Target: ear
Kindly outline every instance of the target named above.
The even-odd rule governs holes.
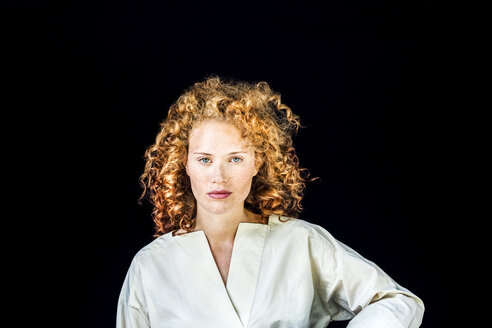
[[[185,164],[185,170],[187,175],[189,176],[190,174],[189,173],[188,166],[188,162],[186,159]]]
[[[263,163],[263,157],[257,154],[255,154],[255,168],[254,175],[252,176],[256,176]]]

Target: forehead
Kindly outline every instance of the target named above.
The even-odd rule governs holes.
[[[221,152],[244,151],[251,147],[247,139],[241,136],[241,131],[231,123],[225,122],[207,120],[200,123],[192,129],[189,139],[189,146],[190,150],[197,151],[212,152],[210,151]]]

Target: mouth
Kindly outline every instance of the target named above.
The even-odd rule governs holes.
[[[233,193],[226,190],[217,190],[207,193],[208,196],[215,199],[223,199],[228,197]]]

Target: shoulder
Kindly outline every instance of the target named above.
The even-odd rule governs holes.
[[[162,259],[165,255],[169,253],[169,249],[173,243],[173,239],[171,233],[167,233],[156,238],[146,245],[139,250],[134,256],[132,266],[138,266],[151,262],[156,258]]]
[[[314,237],[327,238],[333,238],[331,234],[322,226],[308,221],[303,219],[291,217],[283,216],[279,216],[277,215],[272,217],[270,221],[272,229],[277,230],[284,232],[288,232],[303,233]]]
[[[286,235],[307,240],[313,244],[322,244],[333,250],[338,242],[327,229],[322,226],[303,219],[283,216],[278,216],[271,219],[271,231],[273,234]]]
[[[337,254],[340,250],[340,243],[322,226],[302,219],[281,217],[279,220],[272,221],[270,232],[270,241],[273,247],[283,250],[290,256],[294,256],[298,259],[304,259],[309,262],[313,272],[323,272],[324,276],[332,278],[336,276],[335,269],[337,266]]]

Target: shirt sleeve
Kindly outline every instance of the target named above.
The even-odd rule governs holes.
[[[418,328],[422,321],[424,310],[424,305],[421,299],[408,290],[399,285],[393,280],[374,263],[364,258],[349,247],[338,241],[323,228],[318,226],[319,238],[317,247],[321,253],[317,255],[320,257],[318,272],[319,272],[320,293],[324,301],[327,302],[326,307],[331,313],[333,320],[343,320],[352,319],[346,328]]]
[[[116,328],[150,328],[145,298],[143,291],[140,270],[137,261],[134,259],[128,271],[123,284],[118,301],[117,312]]]

